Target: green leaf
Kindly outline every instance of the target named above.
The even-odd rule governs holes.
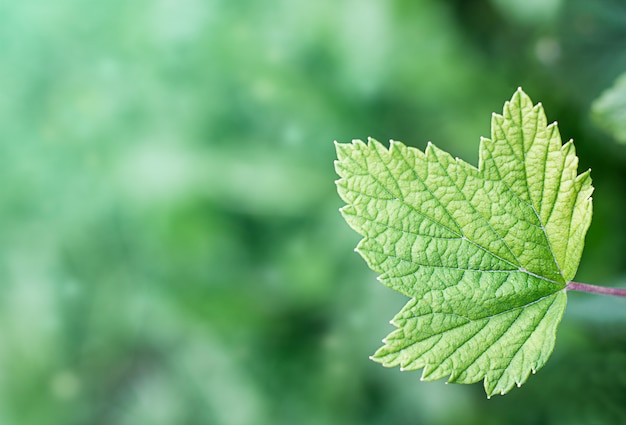
[[[622,143],[626,143],[626,72],[615,81],[614,85],[601,94],[592,104],[592,119],[599,127],[613,136],[618,141]]]
[[[578,159],[571,141],[563,145],[556,124],[548,125],[541,103],[535,106],[520,88],[505,105],[503,115],[492,114],[492,139],[481,138],[479,168],[475,167],[429,144],[424,152],[391,140],[389,150],[371,138],[367,144],[357,140],[349,144],[336,144],[338,159],[334,164],[340,179],[336,182],[340,196],[348,204],[340,210],[348,224],[364,237],[356,248],[385,285],[412,298],[391,323],[398,328],[384,339],[384,345],[372,358],[386,366],[399,366],[404,370],[423,369],[422,380],[434,380],[449,376],[448,382],[473,383],[482,379],[488,396],[507,393],[514,385],[520,385],[546,362],[554,347],[556,329],[566,305],[566,284],[575,276],[592,214],[591,194],[593,190],[589,171],[577,176]]]

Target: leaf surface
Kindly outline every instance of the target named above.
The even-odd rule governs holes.
[[[613,136],[618,141],[622,143],[626,143],[626,72],[618,77],[613,86],[602,93],[592,104],[591,113],[592,118],[599,127]]]
[[[338,193],[347,204],[340,210],[348,224],[364,237],[356,248],[385,285],[412,298],[391,322],[398,328],[384,339],[384,344],[372,358],[386,366],[399,366],[404,370],[423,369],[422,380],[432,380],[448,377],[448,382],[471,383],[483,380],[487,396],[506,393],[515,385],[521,385],[531,373],[543,366],[554,348],[556,329],[566,305],[565,285],[575,276],[592,213],[591,194],[593,190],[589,172],[577,174],[578,159],[571,141],[563,145],[556,124],[547,125],[542,105],[534,105],[520,88],[505,105],[502,115],[493,114],[491,139],[481,138],[478,169],[429,143],[424,152],[392,140],[389,149],[372,139],[366,144],[358,140],[345,144],[336,143],[338,158],[336,164]]]

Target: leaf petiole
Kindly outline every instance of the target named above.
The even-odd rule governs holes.
[[[588,284],[570,281],[566,286],[566,290],[571,290],[592,293],[608,295],[615,296],[626,297],[626,289],[615,288],[611,287],[606,287]]]

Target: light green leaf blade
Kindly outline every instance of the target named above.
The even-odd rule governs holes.
[[[338,192],[346,204],[341,211],[348,224],[364,237],[356,248],[384,284],[412,298],[392,322],[398,329],[390,334],[372,358],[386,366],[400,366],[403,370],[423,369],[422,380],[434,380],[449,376],[449,382],[472,383],[483,379],[487,394],[506,393],[515,385],[521,385],[531,373],[543,366],[553,350],[556,330],[566,304],[565,286],[575,276],[592,213],[591,194],[593,190],[589,172],[577,175],[578,160],[571,142],[562,144],[556,124],[547,125],[542,105],[534,105],[520,88],[506,104],[502,115],[493,114],[491,139],[481,139],[479,168],[474,167],[429,144],[424,152],[392,140],[389,150],[371,138],[367,144],[357,140],[347,144],[336,144],[338,157],[336,164]]]
[[[600,95],[592,104],[591,115],[594,122],[603,130],[610,134],[618,141],[622,143],[626,143],[626,72],[618,77],[614,84]]]

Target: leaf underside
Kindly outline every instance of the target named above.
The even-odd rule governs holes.
[[[412,298],[391,322],[398,328],[384,339],[384,345],[371,357],[385,366],[399,366],[404,370],[423,369],[422,380],[433,380],[448,377],[448,382],[473,383],[483,379],[487,395],[504,394],[544,365],[554,348],[556,329],[566,306],[565,284],[575,276],[592,212],[590,171],[577,175],[578,160],[572,141],[563,145],[556,124],[547,125],[542,105],[537,105],[519,88],[510,101],[505,103],[502,115],[492,114],[491,139],[481,138],[478,168],[450,155],[429,143],[424,152],[391,140],[389,149],[372,139],[366,144],[359,140],[344,144],[336,143],[338,159],[335,163],[338,192],[346,204],[341,211],[348,224],[363,237],[356,248],[383,284]]]

